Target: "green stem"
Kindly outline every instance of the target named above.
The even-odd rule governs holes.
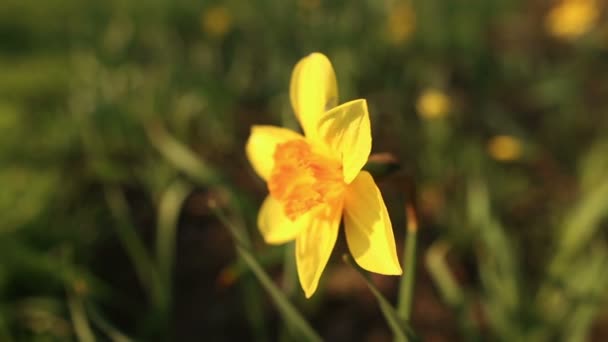
[[[285,296],[276,286],[271,279],[251,254],[247,250],[240,246],[237,246],[237,251],[242,259],[246,262],[262,285],[268,292],[282,314],[283,318],[304,337],[306,341],[323,341],[320,337],[304,319],[288,300]]]
[[[410,321],[411,313],[416,274],[416,262],[417,234],[418,226],[414,210],[410,205],[406,206],[407,222],[407,236],[403,255],[402,264],[405,265],[405,270],[400,283],[398,303],[397,308],[397,312],[400,318],[405,321]]]
[[[357,265],[353,262],[349,255],[344,254],[343,257],[344,262],[353,268],[362,278],[376,299],[383,315],[389,327],[393,333],[394,342],[401,342],[416,341],[418,340],[408,323],[402,320],[395,309],[370,279],[367,273],[364,271]]]
[[[413,298],[413,292],[415,284],[415,280],[417,237],[417,232],[412,232],[408,234],[405,249],[404,256],[402,262],[405,266],[405,271],[403,277],[402,275],[399,291],[399,297],[397,310],[401,319],[410,321]]]
[[[277,287],[252,254],[248,247],[249,243],[245,242],[243,235],[244,227],[238,227],[226,217],[224,213],[216,207],[212,206],[217,217],[229,230],[236,242],[236,250],[239,256],[251,270],[257,279],[269,294],[285,321],[291,329],[293,335],[300,336],[306,341],[322,341],[321,337],[315,332],[309,324],[296,309],[281,290]]]

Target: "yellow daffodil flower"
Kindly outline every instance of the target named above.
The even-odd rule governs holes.
[[[390,218],[380,192],[370,174],[362,169],[366,163],[371,150],[371,131],[367,102],[363,99],[355,100],[336,106],[338,94],[336,79],[332,65],[324,54],[314,53],[300,60],[293,70],[290,87],[290,98],[293,109],[304,131],[304,136],[289,129],[272,126],[253,126],[246,147],[247,155],[256,173],[266,181],[270,193],[261,206],[258,218],[258,226],[266,242],[270,244],[281,244],[295,239],[295,255],[299,280],[307,298],[311,297],[318,285],[320,277],[328,261],[336,241],[341,220],[344,216],[345,235],[351,254],[361,267],[372,272],[389,275],[397,275],[402,273],[397,256]]]

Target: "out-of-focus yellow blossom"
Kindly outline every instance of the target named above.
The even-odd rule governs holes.
[[[451,102],[449,97],[443,92],[441,90],[429,88],[423,91],[419,98],[417,102],[417,110],[419,115],[424,118],[429,119],[433,119],[442,117],[448,114],[451,106]]]
[[[387,22],[387,34],[390,41],[394,44],[399,44],[405,42],[411,35],[414,31],[416,23],[415,14],[409,2],[400,2],[390,9],[390,11]]]
[[[504,135],[500,135],[494,137],[490,139],[487,145],[487,150],[491,157],[497,160],[502,161],[511,161],[519,159],[521,157],[522,149],[520,141],[516,138],[511,136]]]
[[[599,18],[599,8],[596,0],[561,0],[556,6],[551,9],[546,18],[545,23],[546,28],[549,33],[554,36],[563,39],[574,39],[590,31],[596,24]]]
[[[306,10],[315,10],[319,8],[320,6],[321,1],[319,0],[299,0],[298,3],[300,7]]]
[[[289,129],[272,126],[253,126],[246,147],[247,156],[257,174],[266,181],[270,193],[261,206],[258,218],[258,226],[266,242],[272,244],[281,244],[295,239],[295,255],[299,280],[307,299],[314,293],[337,239],[340,223],[343,216],[347,244],[356,262],[364,269],[381,274],[394,275],[402,273],[397,256],[391,222],[381,194],[371,175],[362,169],[368,159],[371,149],[371,131],[367,102],[363,99],[354,100],[338,106],[338,92],[336,79],[332,65],[324,54],[314,53],[300,60],[293,70],[290,87],[290,99],[294,112],[304,131],[304,136]]]
[[[211,36],[215,37],[220,38],[224,36],[230,31],[232,24],[232,17],[229,11],[225,7],[221,6],[216,6],[208,9],[204,11],[201,20],[202,28],[204,32]]]

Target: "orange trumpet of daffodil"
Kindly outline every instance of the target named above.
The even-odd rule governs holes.
[[[292,73],[290,88],[290,98],[293,109],[304,131],[304,136],[289,129],[272,126],[253,126],[246,147],[247,156],[257,174],[267,182],[269,194],[262,204],[258,218],[258,226],[266,242],[270,244],[281,244],[295,239],[295,255],[299,280],[307,298],[311,297],[318,285],[320,277],[327,263],[336,241],[340,224],[343,216],[347,244],[354,259],[363,268],[372,272],[389,275],[397,275],[402,273],[397,256],[391,222],[381,194],[370,174],[362,169],[366,163],[371,150],[371,132],[367,102],[363,99],[354,100],[337,106],[337,81],[331,64],[326,56],[320,53],[313,53],[298,62]]]

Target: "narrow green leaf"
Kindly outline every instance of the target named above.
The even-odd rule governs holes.
[[[208,166],[186,146],[170,135],[162,125],[158,124],[148,123],[145,127],[147,135],[154,147],[160,152],[162,156],[178,169],[202,184],[209,185],[220,183],[220,177],[213,169]]]
[[[133,342],[133,340],[128,337],[107,321],[96,308],[92,305],[86,305],[86,308],[91,321],[97,328],[107,336],[110,341],[115,342]]]
[[[239,254],[248,265],[262,285],[267,291],[277,306],[277,307],[288,324],[296,332],[304,337],[306,341],[323,341],[314,330],[310,326],[301,315],[278,288],[248,250],[240,246],[237,246],[237,250]]]
[[[440,293],[443,298],[450,306],[455,307],[461,306],[464,300],[464,296],[461,290],[445,262],[445,256],[449,247],[446,241],[437,241],[428,250],[426,256],[426,266]]]
[[[162,296],[159,277],[154,262],[144,246],[143,242],[137,234],[130,219],[129,209],[123,193],[119,188],[109,186],[105,188],[105,197],[111,212],[117,222],[113,226],[122,245],[134,266],[138,278],[142,285],[147,290],[148,294],[157,305],[162,302]]]
[[[407,233],[402,262],[405,268],[404,274],[401,276],[397,309],[397,313],[402,320],[407,321],[410,319],[413,300],[413,295],[416,276],[416,252],[418,223],[416,218],[416,214],[412,206],[406,206],[407,224]]]
[[[565,220],[564,228],[560,243],[559,249],[561,253],[560,258],[565,258],[577,252],[587,243],[588,243],[600,226],[600,222],[604,217],[608,215],[608,179],[597,185],[582,198],[578,205]]]
[[[68,289],[68,308],[70,313],[75,334],[80,342],[95,342],[96,340],[89,323],[83,303],[81,298],[80,298],[72,291]]]
[[[343,257],[344,262],[346,263],[356,270],[361,277],[365,280],[366,284],[372,293],[376,298],[382,312],[394,336],[394,340],[398,342],[411,341],[417,340],[411,328],[407,323],[400,318],[397,312],[390,303],[370,280],[365,272],[352,262],[349,256],[345,254]]]
[[[581,257],[580,265],[577,270],[572,272],[573,279],[567,284],[570,302],[569,309],[563,325],[562,336],[564,336],[566,341],[582,341],[586,339],[597,312],[602,306],[602,298],[608,283],[608,275],[605,271],[608,265],[608,252],[604,249],[606,247],[598,245],[592,247],[588,255],[583,260]]]
[[[275,304],[286,323],[290,328],[294,337],[301,338],[306,341],[323,341],[320,337],[296,309],[281,290],[276,286],[270,277],[264,270],[246,246],[242,232],[244,229],[237,227],[218,209],[214,207],[217,218],[228,228],[236,243],[236,249],[238,254],[251,270],[261,284],[268,293]]]
[[[169,186],[162,196],[158,210],[156,246],[156,255],[161,279],[166,292],[171,294],[171,276],[174,260],[175,238],[179,216],[182,206],[188,195],[191,191],[192,187],[182,181],[178,180]]]

